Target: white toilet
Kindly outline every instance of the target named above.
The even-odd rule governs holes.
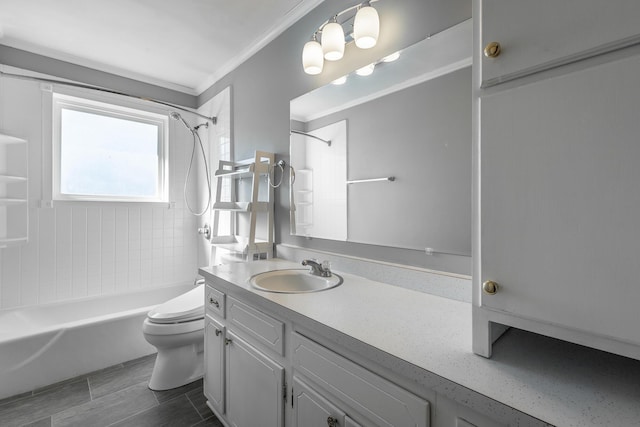
[[[143,335],[149,343],[157,348],[157,357],[149,384],[149,388],[153,390],[166,390],[182,386],[203,377],[204,327],[204,285],[200,285],[195,288],[152,309],[143,323]]]

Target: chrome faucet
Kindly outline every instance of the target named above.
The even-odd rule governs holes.
[[[318,261],[314,259],[306,259],[302,261],[302,266],[310,266],[311,268],[310,272],[311,274],[323,277],[331,277],[330,265],[329,261],[323,261],[322,263],[318,263]]]

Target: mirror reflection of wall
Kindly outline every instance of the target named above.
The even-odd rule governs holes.
[[[343,120],[310,131],[306,130],[307,124],[297,123],[297,129],[293,129],[293,121],[290,145],[291,164],[295,166],[295,178],[290,199],[290,203],[294,210],[294,217],[291,223],[291,233],[295,235],[324,238],[334,240],[347,240],[347,198],[346,189],[347,135],[347,123]]]
[[[343,86],[327,85],[291,101],[292,125],[310,132],[340,121],[348,121],[347,171],[346,181],[366,181],[347,186],[347,241],[423,251],[468,257],[471,252],[471,39],[471,22],[467,21],[399,52],[401,56],[394,62],[377,64],[372,75],[366,77],[350,74]],[[298,159],[293,155],[293,138],[291,164],[298,169]],[[313,208],[313,221],[317,219],[317,199]],[[311,230],[306,235],[298,232],[292,234],[317,237]],[[394,176],[394,182],[383,179]]]

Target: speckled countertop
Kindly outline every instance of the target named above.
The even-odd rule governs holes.
[[[205,277],[213,275],[248,292],[262,297],[276,304],[381,350],[390,356],[387,364],[392,365],[395,357],[539,419],[557,426],[640,426],[640,362],[553,339],[513,329],[506,333],[494,346],[492,359],[486,359],[472,353],[472,320],[470,304],[398,287],[339,272],[344,278],[344,284],[331,290],[308,294],[279,294],[253,290],[248,281],[252,275],[265,271],[300,267],[296,263],[275,259],[274,260],[209,267],[200,270]]]

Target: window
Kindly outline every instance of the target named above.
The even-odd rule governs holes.
[[[166,202],[168,198],[166,144],[168,121],[165,115],[59,94],[54,94],[53,99],[53,186],[53,200],[132,201]]]

